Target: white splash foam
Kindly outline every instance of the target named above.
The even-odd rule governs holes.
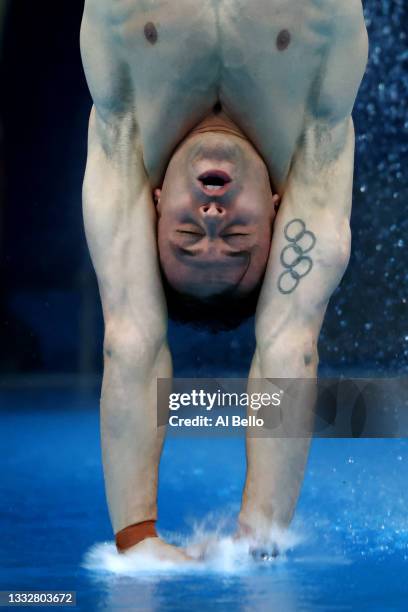
[[[220,530],[209,532],[197,527],[191,537],[186,539],[176,535],[172,540],[183,545],[185,550],[195,561],[181,564],[167,560],[165,561],[144,552],[135,551],[126,555],[118,554],[114,542],[96,543],[85,555],[82,565],[85,569],[93,572],[131,576],[149,575],[161,573],[184,573],[196,572],[233,574],[253,571],[261,563],[254,561],[250,553],[251,543],[244,539],[236,539],[231,536],[220,535]],[[275,542],[279,550],[279,556],[271,561],[269,565],[284,562],[287,551],[299,545],[304,540],[300,535],[292,531],[274,528],[271,532],[271,541]]]
[[[146,553],[142,554],[136,551],[124,555],[118,553],[114,542],[96,543],[85,555],[82,565],[85,569],[95,572],[102,573],[117,574],[127,576],[165,572],[179,572],[183,570],[188,570],[189,566],[182,566],[172,561],[159,559]]]

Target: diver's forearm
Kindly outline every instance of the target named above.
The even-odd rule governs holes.
[[[251,379],[280,378],[299,380],[299,383],[291,384],[290,397],[290,406],[285,399],[283,405],[283,422],[279,429],[273,428],[269,437],[253,437],[257,429],[247,431],[247,475],[239,521],[242,528],[263,539],[268,539],[272,525],[287,526],[291,521],[300,491],[310,444],[310,433],[313,427],[313,414],[316,387],[314,380],[317,374],[318,356],[316,346],[317,339],[306,333],[297,338],[292,334],[265,348],[258,347],[250,374],[249,387],[251,387]],[[301,384],[304,379],[311,380],[306,384]],[[292,438],[291,431],[295,434]]]
[[[105,352],[105,363],[101,403],[101,429],[103,465],[107,498],[112,525],[115,533],[133,523],[157,519],[157,489],[158,469],[164,434],[157,427],[157,377],[171,377],[171,358],[166,345],[159,352],[153,366],[147,369],[142,365],[130,361],[131,355],[119,355],[109,348]]]

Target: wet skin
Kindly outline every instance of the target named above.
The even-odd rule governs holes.
[[[353,175],[354,131],[351,113],[367,59],[367,38],[361,0],[253,0],[213,0],[168,2],[125,0],[86,0],[81,35],[82,58],[94,104],[90,120],[87,167],[84,185],[84,216],[87,238],[98,279],[105,324],[105,355],[101,410],[102,451],[108,504],[114,533],[134,523],[157,519],[158,468],[164,433],[157,430],[157,379],[172,377],[172,362],[167,340],[167,309],[157,257],[157,241],[161,265],[173,286],[204,298],[224,291],[249,292],[261,277],[268,258],[255,318],[256,347],[249,375],[249,390],[257,380],[271,378],[316,379],[318,359],[317,342],[328,301],[345,271],[350,251],[350,219]],[[268,557],[272,526],[286,527],[291,521],[303,478],[310,439],[247,436],[247,473],[238,524],[261,545],[261,557]],[[302,279],[298,271],[291,271],[296,287],[282,292],[281,282],[288,245],[288,231],[294,224],[315,237],[312,266]],[[298,397],[290,400],[299,419],[312,413],[313,398]],[[222,122],[205,123],[221,105]],[[275,220],[274,190],[283,198]],[[169,554],[165,544],[156,540],[157,554]]]
[[[231,129],[231,123],[221,117],[216,121],[227,131],[216,131],[210,120],[198,127],[178,148],[171,160],[164,179],[162,189],[155,190],[158,218],[158,242],[161,267],[169,283],[178,291],[204,299],[217,294],[228,292],[238,295],[245,295],[255,288],[262,278],[269,255],[273,224],[280,196],[273,194],[267,168],[255,149],[235,130]]]

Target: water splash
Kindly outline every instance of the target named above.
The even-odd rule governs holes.
[[[231,535],[222,534],[223,525],[219,522],[216,530],[209,531],[203,527],[204,523],[197,525],[191,536],[187,537],[177,534],[168,539],[172,543],[183,547],[187,554],[192,557],[193,562],[180,564],[169,560],[164,561],[150,554],[135,551],[126,555],[118,554],[114,542],[96,543],[85,555],[82,566],[89,571],[127,576],[136,576],[164,573],[202,573],[243,574],[252,572],[258,567],[268,565],[281,564],[285,562],[288,554],[304,542],[305,538],[293,530],[282,530],[275,527],[271,531],[269,540],[274,542],[280,554],[266,562],[256,561],[251,553],[253,545],[250,541],[244,538],[235,538]]]

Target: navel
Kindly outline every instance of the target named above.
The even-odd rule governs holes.
[[[277,49],[280,51],[283,51],[287,49],[290,44],[291,40],[291,36],[290,32],[286,29],[280,31],[277,37],[276,42]]]
[[[157,42],[158,38],[158,34],[157,29],[154,23],[152,22],[147,22],[144,28],[144,33],[145,37],[149,43],[153,45]]]

